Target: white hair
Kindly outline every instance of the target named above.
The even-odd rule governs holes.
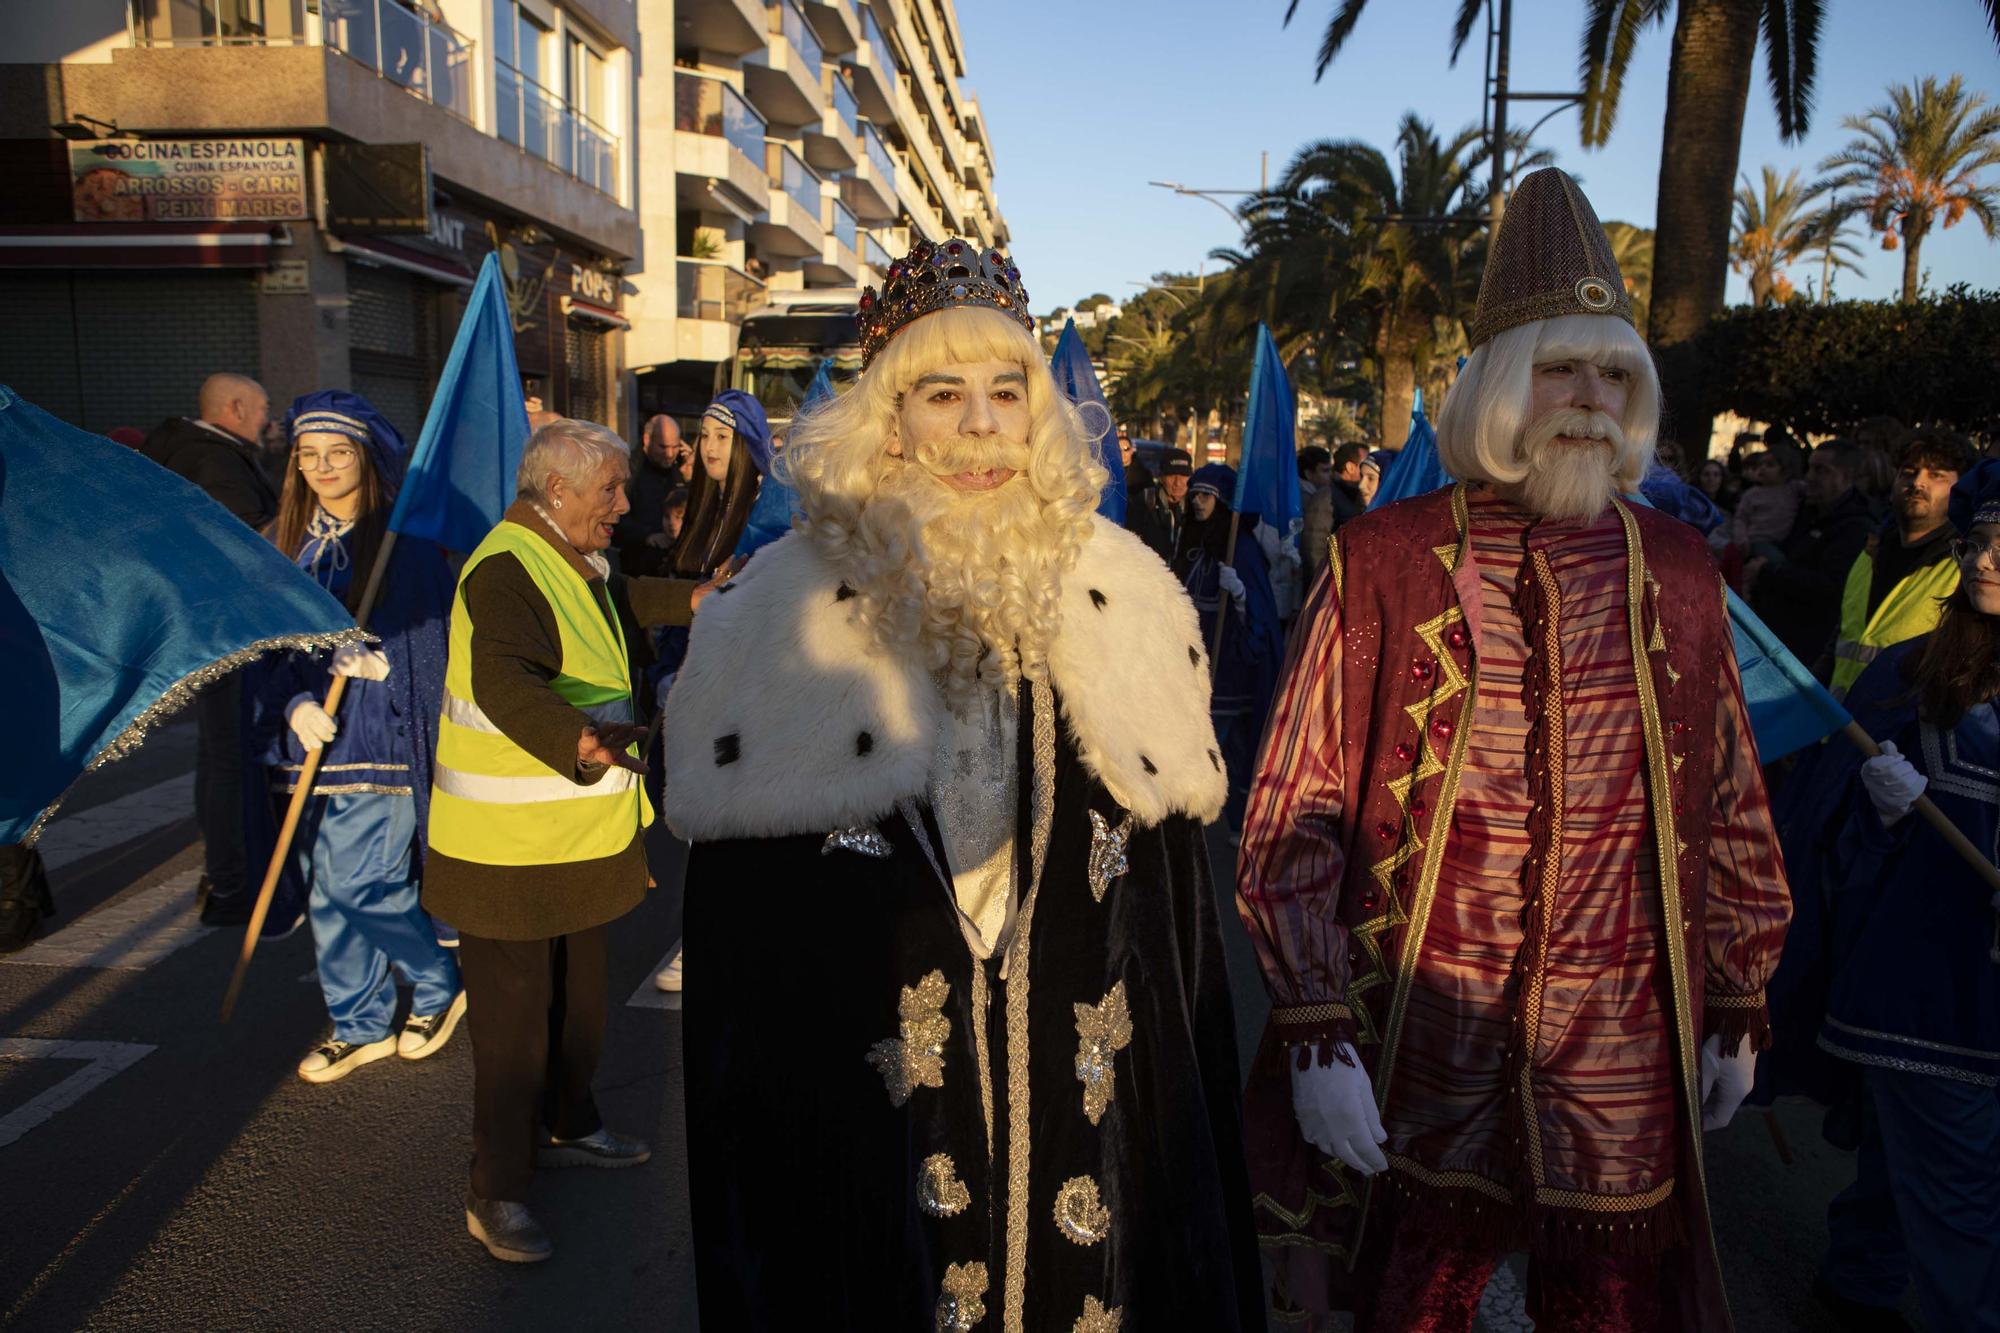
[[[954,701],[965,699],[975,684],[1047,679],[1047,651],[1058,624],[1060,575],[1072,566],[1092,529],[1092,516],[1108,474],[1096,457],[1096,442],[1109,420],[1091,421],[1061,394],[1032,335],[997,310],[947,309],[921,317],[892,337],[850,392],[798,419],[775,468],[799,495],[800,527],[857,593],[859,613],[886,650],[923,650]],[[904,442],[898,456],[887,451],[903,398],[921,375],[941,365],[1007,360],[1023,367],[1031,424],[1025,448],[992,439]],[[1019,474],[995,495],[959,496],[935,479],[937,475],[980,464],[1011,467]]]
[[[606,461],[629,462],[630,447],[609,428],[590,421],[563,418],[547,423],[535,431],[527,443],[516,477],[517,496],[537,502],[548,500],[548,479],[552,474],[561,476],[574,490],[586,487]]]
[[[1522,484],[1531,469],[1520,448],[1531,427],[1531,378],[1534,365],[1573,359],[1621,369],[1631,376],[1624,412],[1618,424],[1624,440],[1613,460],[1612,476],[1620,491],[1634,491],[1654,458],[1661,402],[1658,376],[1646,345],[1631,325],[1616,316],[1571,314],[1533,322],[1502,331],[1473,351],[1446,396],[1436,423],[1438,451],[1443,468],[1455,479],[1512,486]]]

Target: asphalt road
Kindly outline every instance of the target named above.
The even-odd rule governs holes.
[[[33,947],[0,963],[0,1326],[30,1330],[340,1330],[697,1329],[682,1130],[679,1019],[650,981],[679,934],[681,849],[661,832],[651,851],[660,889],[612,932],[612,1014],[598,1092],[608,1124],[652,1141],[653,1161],[635,1170],[545,1172],[534,1201],[558,1248],[551,1263],[527,1269],[497,1264],[464,1231],[461,1202],[470,1147],[470,1049],[462,1034],[427,1062],[380,1061],[333,1085],[306,1085],[292,1068],[327,1029],[306,930],[260,948],[234,1022],[221,1027],[216,1014],[240,935],[198,927],[192,889],[200,866],[191,799],[192,724],[168,726],[135,756],[85,781],[43,841],[61,914]],[[1812,1108],[1783,1105],[1777,1115],[1795,1160],[1784,1166],[1756,1115],[1710,1140],[1718,1234],[1740,1329],[1752,1333],[1826,1328],[1808,1295],[1827,1200],[1851,1175],[1851,1161],[1822,1144]],[[1247,942],[1232,919],[1224,922],[1246,1051],[1266,1008]],[[1488,1330],[1523,1328],[1518,1261],[1496,1276],[1481,1323]]]

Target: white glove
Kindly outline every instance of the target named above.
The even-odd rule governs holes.
[[[1220,588],[1239,603],[1245,600],[1246,590],[1242,579],[1233,568],[1227,565],[1221,565],[1218,571]]]
[[[390,662],[381,652],[356,644],[344,644],[333,651],[328,674],[375,681],[385,680],[390,673]]]
[[[1910,811],[1928,784],[1928,779],[1900,754],[1893,742],[1885,742],[1881,747],[1882,754],[1864,761],[1861,770],[1863,784],[1885,827],[1894,824]]]
[[[319,749],[332,740],[337,733],[337,726],[333,718],[317,702],[305,698],[292,707],[287,717],[288,725],[307,751]]]
[[[1350,1045],[1342,1042],[1337,1049],[1353,1064],[1335,1062],[1322,1067],[1309,1055],[1310,1068],[1292,1068],[1293,1107],[1305,1140],[1367,1177],[1388,1169],[1388,1163],[1379,1146],[1387,1137],[1377,1111],[1371,1083]]]
[[[1748,1037],[1741,1039],[1734,1054],[1727,1056],[1720,1054],[1721,1038],[1713,1035],[1704,1041],[1700,1056],[1700,1084],[1703,1132],[1726,1127],[1753,1087],[1757,1056]]]

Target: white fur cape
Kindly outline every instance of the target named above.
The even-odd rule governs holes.
[[[891,656],[855,618],[857,601],[815,546],[796,532],[761,550],[732,584],[705,599],[693,623],[689,654],[670,691],[665,714],[666,820],[678,836],[693,841],[823,832],[871,822],[926,790],[934,734],[946,707],[940,687],[913,655]],[[1227,787],[1209,715],[1209,665],[1194,609],[1177,580],[1140,540],[1101,517],[1061,587],[1061,624],[1050,652],[1050,675],[1081,760],[1142,826],[1179,812],[1209,821],[1220,813]]]

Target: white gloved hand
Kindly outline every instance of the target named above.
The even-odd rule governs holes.
[[[1711,1036],[1704,1041],[1700,1056],[1700,1084],[1703,1132],[1726,1127],[1751,1090],[1755,1079],[1756,1055],[1748,1037],[1741,1039],[1733,1055],[1721,1055],[1721,1037]]]
[[[1928,779],[1900,754],[1893,742],[1885,742],[1881,747],[1882,754],[1864,761],[1861,770],[1863,784],[1885,827],[1892,825],[1909,812],[1928,784]]]
[[[1219,566],[1218,574],[1220,587],[1228,595],[1239,602],[1244,602],[1246,593],[1245,586],[1239,574],[1230,565]]]
[[[390,662],[381,652],[356,644],[344,644],[333,651],[328,674],[375,681],[385,680],[390,673]]]
[[[1367,1177],[1387,1169],[1388,1163],[1379,1146],[1387,1137],[1378,1113],[1370,1080],[1351,1047],[1342,1042],[1337,1049],[1353,1064],[1335,1062],[1321,1067],[1313,1056],[1307,1069],[1292,1068],[1293,1107],[1305,1140]]]
[[[320,749],[337,735],[337,726],[333,718],[317,702],[307,698],[292,706],[287,718],[288,725],[307,751]]]

